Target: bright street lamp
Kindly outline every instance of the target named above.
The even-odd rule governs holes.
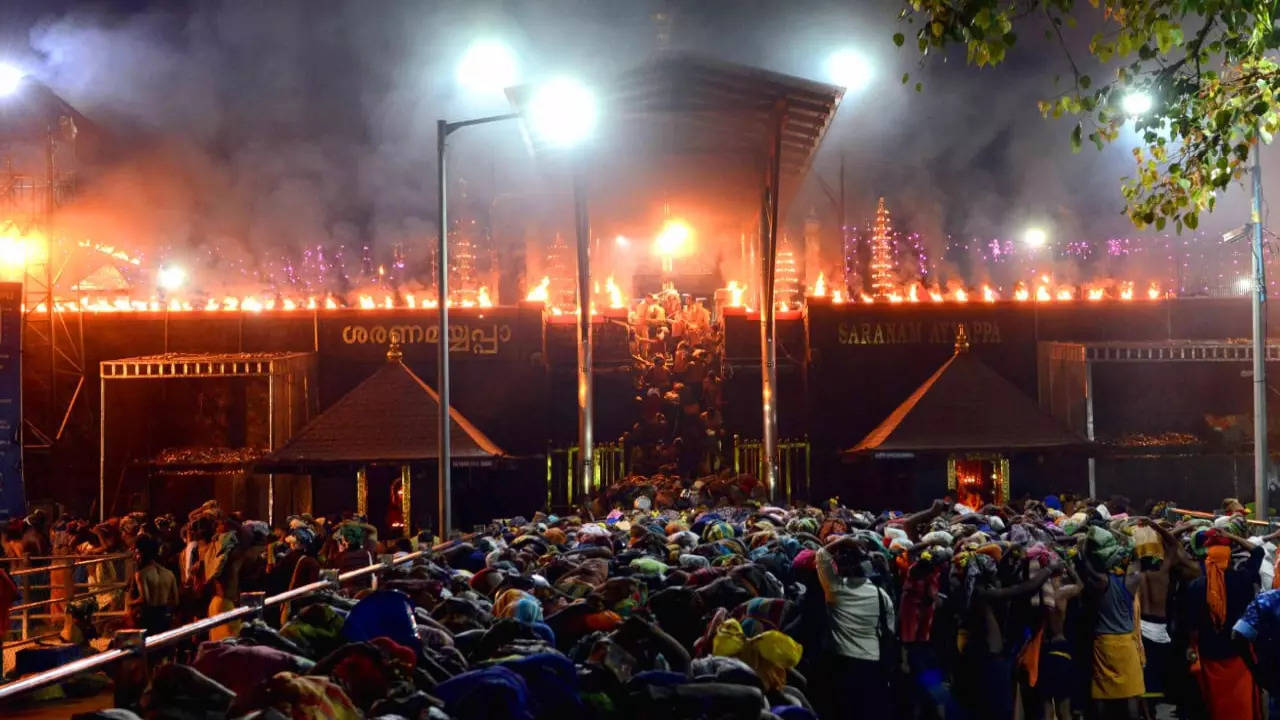
[[[500,91],[517,83],[519,70],[517,57],[510,47],[496,40],[481,40],[472,43],[465,52],[457,67],[456,78],[458,85],[470,91]]]
[[[1024,243],[1030,248],[1034,250],[1045,246],[1048,241],[1048,237],[1047,233],[1044,229],[1037,227],[1031,227],[1026,230],[1023,237]]]
[[[589,88],[577,80],[566,77],[557,77],[536,88],[528,104],[527,115],[533,133],[541,140],[550,145],[563,148],[577,144],[592,134],[597,121],[599,112],[596,97]]]
[[[18,90],[27,74],[15,66],[5,63],[0,63],[0,96],[7,96],[12,94]]]
[[[569,147],[591,135],[599,116],[594,94],[584,84],[568,78],[557,78],[535,89],[525,113],[534,136],[552,146]],[[521,113],[514,112],[460,121],[437,120],[437,179],[438,225],[437,264],[438,338],[448,339],[448,280],[447,143],[449,136],[461,128],[521,118]],[[447,539],[452,523],[451,480],[451,442],[449,342],[437,342],[437,389],[440,407],[438,433],[438,532],[441,539]],[[590,409],[591,378],[589,296],[587,254],[589,246],[585,192],[580,173],[574,173],[575,220],[577,224],[579,292],[583,307],[579,314],[579,336],[586,337],[579,354],[579,396],[581,413],[583,396]],[[487,76],[488,70],[500,70],[499,53],[491,47],[487,50],[477,50],[472,70],[467,71],[467,77]],[[584,440],[579,441],[580,453],[588,472],[592,466],[589,421]],[[405,507],[405,527],[407,532],[411,524],[411,508]],[[463,82],[462,68],[471,64],[465,59],[459,70],[459,81]],[[587,370],[583,381],[583,351]],[[483,74],[479,68],[489,68]],[[409,496],[407,484],[404,496]]]
[[[1121,106],[1124,113],[1131,118],[1140,116],[1145,114],[1152,109],[1154,102],[1152,97],[1149,93],[1142,91],[1130,91],[1124,95],[1121,102]]]
[[[830,54],[826,61],[826,75],[833,82],[851,92],[857,92],[869,85],[874,74],[870,63],[864,55],[858,51],[846,48],[838,50]]]

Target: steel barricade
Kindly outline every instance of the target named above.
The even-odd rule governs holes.
[[[778,442],[779,466],[779,480],[782,484],[783,497],[789,505],[797,499],[809,499],[811,488],[811,447],[807,437],[792,439],[783,439]],[[736,434],[733,438],[733,469],[736,474],[748,473],[759,479],[764,476],[764,457],[762,441],[743,438]]]
[[[96,555],[71,555],[12,557],[2,557],[0,561],[29,565],[8,572],[20,589],[25,602],[10,607],[10,624],[19,623],[19,637],[13,641],[7,639],[14,629],[10,627],[0,628],[0,639],[7,649],[50,637],[50,632],[36,636],[32,634],[33,626],[42,621],[59,622],[65,612],[54,612],[55,607],[101,594],[122,591],[128,583],[97,584],[93,581],[75,582],[74,569],[122,560],[126,562],[121,577],[126,578],[132,574],[132,556],[126,552]],[[104,608],[94,618],[124,617],[123,610],[113,611]],[[66,571],[61,584],[54,584],[53,575],[60,571]],[[47,591],[50,597],[37,600],[31,598],[41,591]],[[43,583],[35,582],[42,575],[48,575],[48,581]],[[40,608],[49,608],[48,612],[32,612]],[[32,563],[49,563],[39,565]]]
[[[581,502],[580,491],[575,482],[575,470],[580,450],[577,445],[562,449],[547,449],[547,508],[574,506],[576,500]],[[628,474],[627,452],[624,441],[598,443],[593,446],[594,467],[592,492],[607,488],[624,480]]]
[[[266,607],[277,605],[319,591],[338,588],[343,583],[423,558],[449,544],[445,543],[432,548],[403,555],[388,561],[382,561],[342,574],[331,573],[319,581],[268,597],[263,597],[261,593],[245,593],[242,597],[242,606],[148,637],[140,631],[129,631],[132,637],[142,636],[142,640],[134,642],[125,647],[115,647],[50,670],[35,674],[0,686],[0,701],[58,682],[79,673],[98,669],[124,658],[159,649],[224,624],[257,615]]]

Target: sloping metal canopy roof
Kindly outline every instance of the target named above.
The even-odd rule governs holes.
[[[667,54],[596,85],[601,119],[589,146],[582,148],[578,157],[586,167],[653,159],[654,155],[691,157],[711,175],[744,174],[753,185],[763,183],[765,162],[772,147],[775,112],[782,112],[781,175],[784,199],[794,191],[809,168],[843,96],[843,88],[757,68],[689,54]],[[509,100],[518,112],[525,112],[536,88],[531,84],[508,89]],[[536,156],[552,159],[564,154],[556,148],[547,146],[526,128],[526,138]]]

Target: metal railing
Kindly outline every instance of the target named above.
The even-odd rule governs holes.
[[[244,593],[241,597],[242,606],[148,637],[139,631],[129,633],[134,642],[123,647],[119,646],[13,682],[0,686],[0,701],[52,684],[86,671],[95,670],[127,657],[159,649],[224,624],[255,616],[265,608],[324,590],[337,588],[343,583],[423,558],[444,545],[438,545],[429,550],[423,550],[380,561],[365,567],[340,574],[332,571],[323,571],[321,580],[265,598],[262,593]]]
[[[779,480],[782,484],[783,498],[788,504],[797,498],[808,499],[811,489],[811,447],[807,438],[782,439],[777,443],[779,459]],[[748,473],[757,478],[764,477],[763,466],[764,461],[762,441],[744,439],[736,434],[733,438],[733,467],[735,474]]]
[[[73,569],[121,560],[126,560],[126,568],[121,579],[131,576],[132,558],[127,552],[97,555],[67,555],[0,558],[3,562],[22,562],[29,565],[8,572],[28,601],[10,607],[10,624],[19,623],[19,638],[13,642],[7,639],[13,627],[0,628],[0,638],[6,649],[48,638],[58,633],[46,633],[36,636],[31,635],[33,625],[42,622],[60,622],[65,613],[45,612],[32,612],[36,609],[60,605],[107,593],[122,591],[128,584],[124,582],[102,585],[89,581],[75,582]],[[112,611],[105,609],[95,614],[95,618],[124,617],[124,610]],[[54,584],[53,573],[64,572],[64,583]],[[42,574],[49,574],[48,583],[34,583],[33,579]],[[30,600],[39,591],[48,591],[48,599]],[[43,561],[49,564],[29,566]]]
[[[547,455],[547,508],[573,505],[577,494],[574,471],[580,451],[578,445],[563,449],[549,449]],[[622,481],[627,477],[627,452],[624,442],[612,442],[598,443],[593,446],[594,464],[593,490],[600,490]]]

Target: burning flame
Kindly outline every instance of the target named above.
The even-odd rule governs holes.
[[[1069,301],[1074,299],[1074,292],[1069,288],[1060,288],[1057,292],[1056,299],[1060,301]]]
[[[1030,296],[1028,288],[1023,283],[1019,282],[1015,287],[1015,291],[1014,296],[1016,301],[1023,302],[1029,300]]]
[[[609,307],[612,309],[621,309],[625,307],[621,291],[617,284],[616,284],[612,275],[609,275],[606,280],[605,288],[609,298]]]
[[[544,276],[536,287],[530,290],[525,299],[531,302],[541,302],[546,303],[549,299],[549,290],[550,280],[548,276]]]
[[[920,301],[918,293],[919,286],[913,283],[909,286],[908,295],[908,300],[913,303],[916,303]]]
[[[1147,291],[1147,295],[1150,300],[1158,300],[1161,296],[1161,291],[1158,283],[1152,281]]]
[[[1120,296],[1120,300],[1133,300],[1133,283],[1124,283],[1121,285]]]
[[[493,306],[492,300],[491,300],[487,286],[481,286],[477,293],[476,303],[479,307],[488,308]]]
[[[838,289],[834,289],[832,295],[832,304],[844,304],[846,301],[842,291]]]
[[[955,301],[963,303],[968,301],[968,293],[962,288],[956,288],[953,294]]]
[[[936,287],[929,290],[930,299],[934,302],[942,302],[945,300],[943,293]]]
[[[1049,302],[1052,298],[1047,287],[1044,285],[1039,285],[1036,290],[1036,295],[1035,297],[1037,302]]]
[[[727,288],[730,298],[728,305],[730,307],[743,307],[743,296],[746,290],[745,286],[741,285],[736,281],[731,280],[728,284]]]
[[[824,273],[820,272],[816,280],[813,288],[811,294],[812,297],[826,297],[826,285]]]
[[[1105,290],[1102,288],[1093,287],[1095,288],[1088,288],[1086,297],[1090,301],[1099,301],[1105,298]]]
[[[983,284],[982,289],[983,301],[989,303],[995,302],[997,298],[996,294],[989,285]]]

